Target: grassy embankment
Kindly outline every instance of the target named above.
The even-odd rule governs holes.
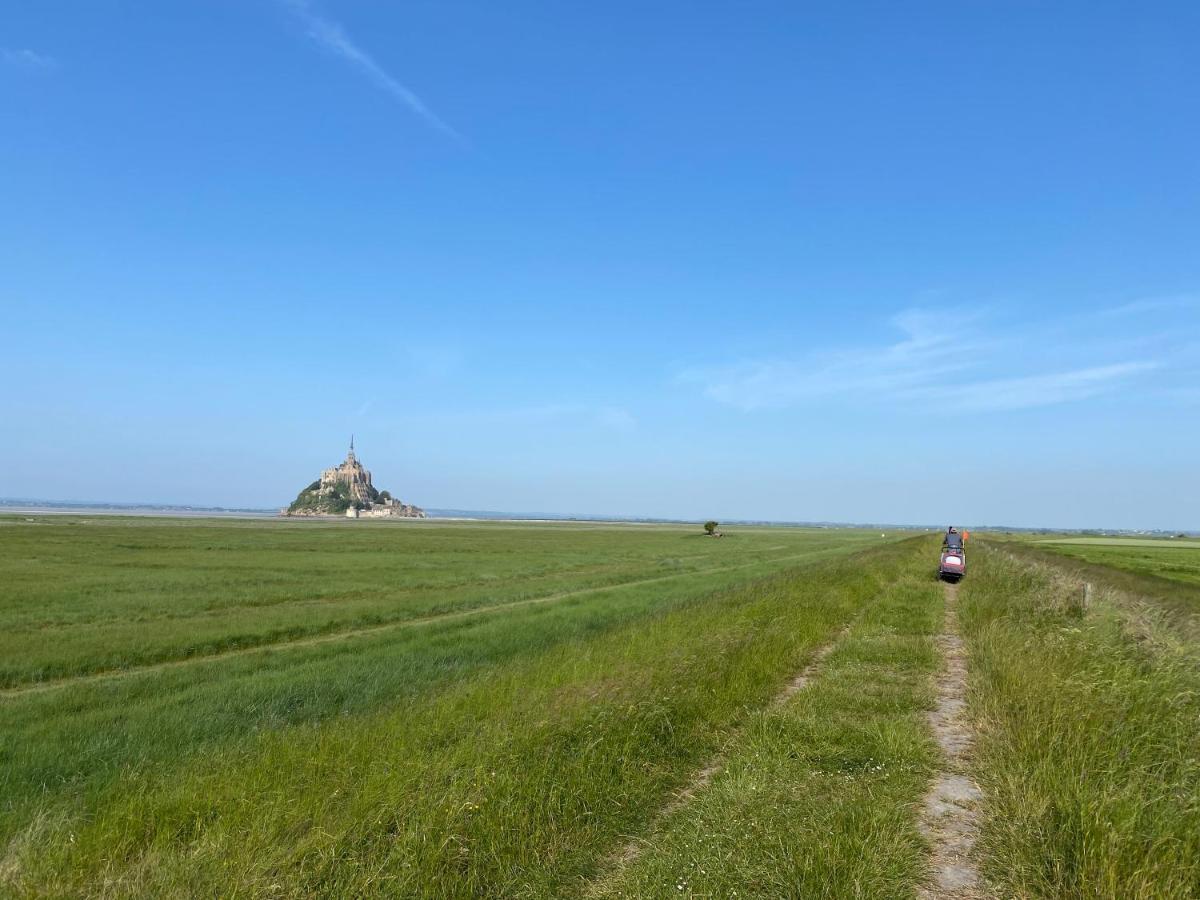
[[[496,528],[466,535],[452,528],[440,534],[459,579],[507,569],[506,597],[528,595],[516,571],[530,564],[526,542],[554,544],[532,568],[561,591],[566,570],[589,585],[613,575],[596,567],[599,545],[625,578],[692,565],[680,578],[612,588],[544,605],[384,632],[345,642],[191,663],[167,670],[10,696],[0,701],[0,755],[5,779],[0,819],[0,889],[21,894],[192,895],[237,890],[258,895],[433,893],[550,896],[579,885],[626,836],[647,826],[664,801],[845,622],[889,584],[914,551],[905,545],[884,546],[846,559],[820,559],[867,543],[864,536],[765,531],[713,541],[672,531]],[[365,595],[381,575],[363,576],[361,565],[402,565],[382,558],[409,550],[408,566],[430,559],[409,543],[437,536],[408,528],[329,532],[247,527],[247,534],[223,535],[235,575],[208,564],[196,568],[200,584],[225,581],[240,597],[230,614],[255,605],[253,564],[238,552],[245,542],[266,541],[266,620],[286,602],[280,574],[296,563],[313,583],[318,571],[360,580]],[[147,643],[155,647],[155,629],[180,630],[179,619],[205,618],[206,602],[179,590],[158,598],[147,565],[113,565],[127,548],[104,550],[95,537],[89,551],[103,577],[86,596],[89,621],[103,624],[139,608]],[[111,529],[105,541],[163,547],[162,580],[180,578],[180,555],[205,535],[218,547],[219,531],[184,532],[108,524],[75,527]],[[69,618],[68,590],[50,578],[51,613]],[[304,600],[346,590],[335,576],[333,584],[308,584]],[[35,561],[17,555],[13,574],[34,584]],[[87,582],[85,563],[63,568],[63,581]],[[3,612],[29,624],[34,613],[11,603]],[[142,584],[141,592],[108,591],[114,582]],[[357,541],[399,541],[366,553]],[[685,550],[708,558],[684,564]],[[125,659],[145,659],[135,644]]]
[[[1200,896],[1200,675],[1194,645],[1179,641],[1174,625],[1197,593],[1190,586],[1115,570],[1091,561],[1082,572],[1094,585],[1087,606],[1079,565],[1037,553],[1055,565],[1039,563],[1026,547],[990,543],[972,555],[972,571],[960,590],[962,621],[970,652],[972,709],[981,729],[974,771],[987,797],[980,847],[985,872],[1003,896],[1155,898]],[[1112,563],[1130,548],[1095,548]]]
[[[1200,543],[1170,539],[1142,539],[1073,537],[1060,539],[1031,541],[1007,541],[1003,546],[1021,559],[1048,564],[1078,580],[1122,594],[1126,606],[1137,606],[1168,616],[1173,624],[1188,640],[1200,642]]]

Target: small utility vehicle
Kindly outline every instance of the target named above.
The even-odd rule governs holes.
[[[955,528],[951,527],[944,536],[938,572],[939,578],[956,582],[965,575],[965,557],[963,536]]]
[[[938,574],[940,578],[948,581],[957,582],[965,575],[965,555],[961,547],[956,549],[944,548],[941,553]]]

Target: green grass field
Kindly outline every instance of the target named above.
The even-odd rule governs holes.
[[[922,832],[922,802],[933,778],[947,768],[927,720],[943,668],[944,588],[935,579],[936,539],[844,530],[736,528],[713,540],[692,527],[482,523],[367,523],[15,517],[0,520],[0,896],[913,897],[928,881],[938,839]],[[977,864],[995,896],[1155,897],[1200,896],[1200,756],[1196,744],[1198,660],[1151,588],[1189,586],[1006,542],[980,542],[958,595],[958,620],[969,651],[967,713],[979,735],[968,773],[982,788]],[[1087,565],[1127,581],[1082,603],[1076,565]],[[1128,584],[1145,586],[1139,605],[1127,605]]]
[[[1037,542],[1038,546],[1072,558],[1149,576],[1200,586],[1200,542],[1195,541],[1162,539],[1152,540],[1080,537]]]
[[[1039,543],[1060,544],[1070,544],[1086,546],[1133,547],[1149,549],[1178,548],[1200,548],[1200,541],[1183,538],[1125,538],[1074,536],[1073,537],[1042,539],[1035,542]]]
[[[880,541],[879,533],[782,530],[753,531],[716,540],[675,528],[584,525],[401,525],[362,527],[368,523],[245,522],[144,519],[45,518],[30,523],[12,518],[4,528],[6,601],[0,607],[0,687],[210,655],[240,648],[286,644],[300,639],[555,596],[564,593],[658,579],[720,583]]]

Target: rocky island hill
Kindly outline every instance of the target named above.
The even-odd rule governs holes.
[[[280,514],[287,516],[313,517],[322,516],[373,517],[394,517],[425,518],[423,509],[395,499],[387,490],[379,491],[372,484],[371,474],[356,458],[352,437],[347,458],[338,466],[324,470],[319,478],[301,491],[293,503]]]

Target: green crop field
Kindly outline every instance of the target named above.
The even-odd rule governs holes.
[[[1195,548],[1200,549],[1200,541],[1184,538],[1128,538],[1106,537],[1072,536],[1056,538],[1040,539],[1035,543],[1046,544],[1063,544],[1085,546],[1130,547],[1146,549],[1187,548]]]
[[[1200,585],[1200,542],[1180,539],[1158,539],[1074,538],[1037,542],[1038,546],[1076,559],[1125,570],[1133,573]]]
[[[968,577],[956,589],[937,582],[934,537],[847,530],[732,528],[718,540],[693,527],[573,524],[226,521],[45,516],[0,518],[0,896],[33,897],[408,897],[910,897],[938,882],[952,844],[929,806],[936,785],[966,780],[983,791],[953,820],[974,836],[979,896],[1186,897],[1200,895],[1200,670],[1192,644],[1154,590],[1163,580],[1005,542],[973,541]],[[1126,581],[1082,591],[1076,563]],[[939,715],[966,700],[951,729]],[[1194,587],[1173,581],[1176,606]],[[952,749],[957,727],[968,750]]]

